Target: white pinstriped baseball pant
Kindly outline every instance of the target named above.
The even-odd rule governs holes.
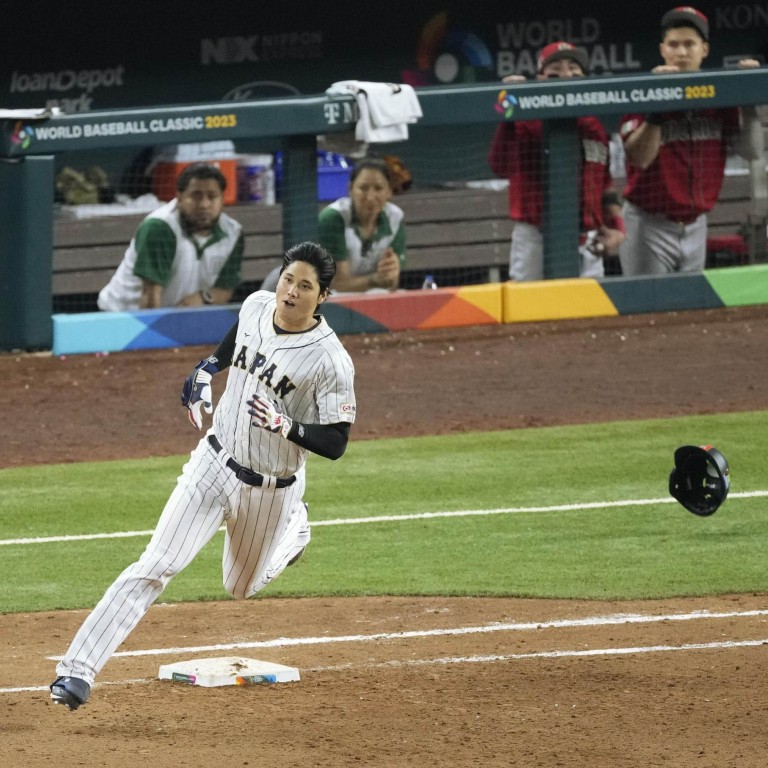
[[[139,559],[120,574],[84,622],[56,670],[58,675],[79,677],[90,684],[112,655],[135,627],[172,578],[191,562],[224,522],[226,527],[222,566],[224,588],[236,598],[250,598],[280,574],[297,550],[297,534],[306,524],[306,508],[302,501],[305,485],[304,468],[297,472],[295,483],[284,489],[265,489],[240,483],[225,463],[230,456],[223,450],[218,456],[204,437],[190,456],[162,513],[150,542]]]

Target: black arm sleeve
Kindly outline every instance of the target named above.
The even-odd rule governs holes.
[[[236,321],[230,330],[215,350],[212,356],[216,358],[218,362],[216,364],[220,372],[230,366],[234,355],[236,337],[239,321]]]
[[[344,454],[348,441],[351,424],[342,422],[328,425],[310,424],[304,424],[294,421],[286,438],[298,445],[326,458],[336,460]]]

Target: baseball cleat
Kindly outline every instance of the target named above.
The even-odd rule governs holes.
[[[89,697],[90,691],[90,685],[83,680],[75,677],[65,677],[59,676],[50,686],[51,694],[51,698],[54,703],[66,705],[71,710],[75,710],[80,706],[86,703]]]

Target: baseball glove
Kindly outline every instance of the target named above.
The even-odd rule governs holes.
[[[723,454],[711,445],[699,446],[681,446],[674,453],[675,467],[670,474],[669,483],[669,493],[689,511],[700,516],[708,516],[714,513],[727,497],[730,485],[730,471],[728,463]]]

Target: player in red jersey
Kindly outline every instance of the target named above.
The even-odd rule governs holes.
[[[697,272],[704,268],[706,258],[707,212],[716,204],[722,184],[728,150],[732,148],[747,159],[757,159],[760,126],[755,106],[657,113],[624,115],[620,129],[627,158],[627,182],[623,211],[628,237],[619,249],[622,272],[627,276],[676,272]],[[709,24],[706,15],[689,6],[680,6],[669,11],[662,17],[660,53],[664,63],[651,70],[654,74],[698,72],[709,51]],[[743,69],[760,66],[755,59],[744,59],[738,63]]]
[[[502,122],[496,130],[488,157],[489,164],[495,175],[509,180],[510,217],[515,223],[512,235],[509,278],[518,281],[543,279],[543,238],[541,233],[543,186],[542,170],[543,126],[541,121]],[[596,117],[582,117],[577,120],[581,155],[580,184],[581,222],[580,255],[580,276],[585,277],[600,277],[604,275],[603,254],[616,252],[625,235],[618,196],[612,189],[608,135],[601,123]],[[537,58],[537,79],[584,77],[588,68],[587,53],[567,42],[553,42],[541,50]],[[526,79],[521,76],[509,76],[503,82],[519,82]]]

